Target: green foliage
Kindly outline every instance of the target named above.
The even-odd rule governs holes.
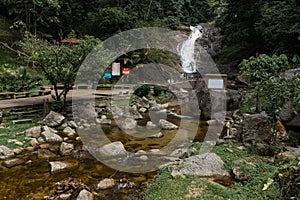
[[[286,198],[292,199],[296,199],[300,197],[300,157],[294,157],[294,158],[290,160],[284,161],[280,167],[276,175],[276,180],[278,181],[281,188],[282,195]]]
[[[271,57],[265,54],[262,54],[257,57],[253,57],[253,56],[248,59],[244,59],[240,64],[239,66],[241,71],[245,73],[250,76],[251,79],[255,81],[265,81],[269,79],[270,77],[275,76],[279,76],[280,72],[282,72],[286,69],[287,69],[288,62],[288,58],[286,55],[282,54],[278,56],[274,55]]]
[[[285,199],[280,193],[279,183],[275,182],[271,183],[267,189],[263,191],[264,184],[268,183],[269,180],[273,180],[276,173],[280,165],[277,165],[271,162],[271,159],[267,158],[259,157],[255,155],[249,154],[246,148],[241,149],[238,145],[223,145],[214,147],[213,152],[220,156],[225,163],[225,168],[230,170],[234,167],[239,167],[241,171],[240,177],[246,177],[249,179],[244,182],[236,182],[229,187],[222,187],[217,184],[208,181],[195,176],[190,176],[173,178],[166,169],[161,170],[154,182],[145,192],[145,200],[168,199],[174,199],[178,200],[189,199],[230,199],[234,200],[261,199]],[[194,143],[193,146],[199,152],[202,143]]]
[[[260,32],[262,36],[269,48],[273,49],[274,52],[288,52],[292,53],[295,52],[299,52],[300,46],[300,41],[298,37],[300,36],[300,4],[298,0],[289,0],[287,1],[265,1],[263,5],[260,7],[261,19],[257,21],[254,25],[256,30]]]
[[[27,91],[37,86],[42,79],[40,76],[34,76],[27,71],[26,68],[22,67],[17,68],[13,66],[6,64],[0,66],[0,91],[5,91],[16,92]]]
[[[279,113],[283,108],[285,104],[289,102],[300,103],[299,93],[300,91],[299,85],[300,83],[300,78],[297,76],[286,77],[283,73],[287,68],[288,64],[288,59],[286,55],[282,55],[278,56],[274,55],[271,57],[263,54],[258,57],[251,57],[248,59],[241,62],[239,66],[241,71],[250,77],[252,83],[251,88],[249,88],[245,103],[250,104],[249,107],[253,106],[253,101],[257,112],[265,111],[275,119],[273,120],[279,119]]]
[[[148,85],[143,85],[141,86],[136,89],[135,88],[134,94],[140,97],[147,97],[150,91],[150,86]]]
[[[155,96],[159,96],[162,92],[162,88],[159,86],[154,86],[153,91],[153,95]]]
[[[78,70],[81,64],[85,58],[96,45],[101,42],[97,39],[90,36],[86,36],[82,39],[76,44],[69,46],[64,45],[60,44],[53,44],[45,40],[43,40],[33,36],[29,36],[19,43],[20,46],[27,56],[25,56],[25,59],[36,63],[36,67],[40,70],[54,87],[55,93],[55,97],[54,95],[56,101],[61,101],[62,97],[65,104],[67,94],[72,87],[74,83]],[[60,93],[57,88],[58,84],[63,84],[64,88]]]
[[[248,49],[248,54],[241,58],[247,58],[257,52],[261,52],[273,54],[274,53],[299,54],[300,42],[299,38],[300,34],[300,4],[298,0],[278,1],[261,1],[257,0],[251,1],[242,0],[238,1],[234,0],[225,0],[225,5],[224,3],[225,10],[217,20],[217,25],[221,27],[223,35],[223,43],[226,48],[237,45]],[[228,55],[228,59],[229,63],[232,56]],[[237,55],[233,57],[239,56],[239,52],[233,52]]]
[[[180,24],[195,24],[209,20],[212,16],[213,12],[207,0],[176,0],[166,1],[152,0],[143,4],[139,1],[122,0],[118,1],[93,0],[89,1],[73,0],[60,1],[56,0],[49,0],[45,1],[37,0],[5,0],[0,3],[0,10],[14,20],[14,27],[23,31],[27,31],[45,37],[60,39],[67,36],[70,32],[74,31],[79,36],[87,34],[95,36],[104,39],[116,33],[138,27],[153,26],[163,26],[174,27]]]

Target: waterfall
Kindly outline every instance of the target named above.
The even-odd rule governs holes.
[[[187,73],[192,73],[196,72],[196,65],[194,57],[194,48],[195,42],[198,38],[202,37],[202,31],[201,33],[202,28],[203,27],[199,25],[197,26],[190,26],[191,31],[192,31],[187,40],[178,45],[177,50],[179,54],[181,57],[181,63],[183,70]]]

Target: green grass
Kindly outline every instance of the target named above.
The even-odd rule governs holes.
[[[224,187],[200,178],[198,177],[192,176],[172,178],[169,172],[165,169],[160,171],[155,181],[145,192],[145,199],[148,200],[170,199],[174,200],[189,199],[221,199],[242,200],[255,199],[259,200],[264,199],[285,199],[280,196],[280,191],[279,184],[275,181],[269,186],[267,190],[263,191],[264,184],[266,184],[269,178],[274,179],[276,173],[280,167],[280,163],[275,164],[270,157],[262,157],[249,153],[249,149],[240,149],[238,145],[222,145],[214,147],[213,151],[220,156],[225,163],[225,168],[229,170],[233,167],[240,167],[242,170],[240,177],[248,177],[248,180],[244,182],[236,182],[230,187]],[[199,150],[202,145],[199,143],[195,143],[194,147]]]
[[[23,132],[27,129],[33,127],[37,125],[37,123],[32,123],[18,124],[6,123],[6,128],[0,128],[0,145],[2,145],[6,146],[11,149],[12,149],[20,147],[26,148],[24,147],[28,146],[30,139],[25,137]],[[20,145],[15,144],[15,142],[9,142],[9,140],[16,140],[23,143],[24,144],[20,146]]]
[[[2,145],[6,146],[11,149],[22,147],[24,148],[28,146],[30,139],[25,137],[24,132],[26,129],[39,125],[38,121],[42,120],[40,114],[34,113],[26,116],[25,118],[29,118],[33,120],[33,122],[31,123],[13,124],[11,120],[18,119],[20,116],[12,113],[14,113],[18,111],[18,109],[10,109],[8,110],[2,111],[5,118],[3,123],[2,124],[6,128],[0,128],[0,145]],[[18,145],[14,143],[16,142],[9,142],[9,140],[16,140],[23,143],[23,145]]]

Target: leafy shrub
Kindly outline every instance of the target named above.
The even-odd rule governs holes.
[[[297,199],[297,197],[300,197],[300,157],[298,157],[284,164],[279,168],[278,173],[277,173],[275,178],[278,182],[280,186],[282,194],[285,198],[292,199]]]
[[[148,85],[143,85],[141,86],[136,89],[135,88],[134,94],[140,97],[144,97],[143,96],[147,97],[150,91],[150,86]]]
[[[33,76],[23,67],[16,68],[16,67],[6,64],[4,64],[0,66],[0,90],[2,91],[19,92],[29,90],[36,86],[40,84],[38,83],[43,79],[39,76]]]
[[[159,96],[162,92],[162,88],[159,86],[154,86],[153,91],[154,92],[153,95],[155,96]]]

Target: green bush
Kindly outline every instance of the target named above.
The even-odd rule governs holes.
[[[150,91],[150,86],[148,85],[143,85],[135,89],[134,94],[140,97],[144,97],[143,96],[147,97]]]
[[[162,92],[162,88],[159,86],[154,86],[153,91],[154,92],[153,95],[155,96],[159,96]]]
[[[278,181],[280,186],[282,195],[286,198],[289,199],[297,199],[300,195],[300,157],[295,157],[295,158],[282,164],[277,173],[274,180]]]
[[[42,79],[40,76],[33,76],[23,67],[19,67],[19,68],[6,64],[4,64],[0,66],[0,91],[20,92],[29,90],[38,85]]]

